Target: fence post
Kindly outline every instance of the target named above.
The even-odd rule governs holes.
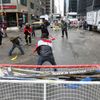
[[[46,100],[46,83],[44,83],[44,100]]]

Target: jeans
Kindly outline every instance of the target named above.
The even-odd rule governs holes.
[[[21,46],[22,45],[18,45],[14,44],[13,45],[9,52],[9,56],[13,55],[12,54],[12,53],[16,47],[19,49],[22,55],[24,54],[24,52]]]
[[[32,34],[32,36],[36,37],[35,36],[35,31],[33,31]]]
[[[47,57],[39,56],[38,63],[37,65],[41,65],[45,62],[47,61],[51,63],[52,65],[56,65],[56,63],[53,55]],[[37,68],[37,70],[40,70],[40,68]],[[54,69],[54,71],[57,71],[57,69]]]

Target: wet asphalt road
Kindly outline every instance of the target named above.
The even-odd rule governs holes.
[[[53,41],[53,51],[55,58],[56,62],[58,65],[62,65],[85,64],[99,64],[100,62],[100,33],[92,32],[76,29],[69,29],[68,32],[68,39],[65,38],[67,37],[62,38],[61,35],[61,30],[57,31],[53,31],[52,29],[49,29],[50,34],[57,39]],[[34,48],[37,41],[36,39],[32,38],[32,45],[30,46],[26,46],[24,45],[25,55],[22,56],[18,53],[21,53],[17,50],[14,51],[15,55],[18,54],[18,58],[13,61],[10,59],[14,57],[8,57],[8,52],[11,46],[11,42],[10,44],[8,37],[7,39],[3,39],[3,44],[4,45],[0,46],[0,63],[4,63],[11,64],[9,63],[18,64],[29,64],[36,65],[37,63],[38,55],[35,53],[33,56],[32,49]],[[24,36],[25,35],[20,32],[13,32],[8,34],[9,36],[13,34],[13,35],[18,34],[22,37],[23,41],[23,45],[24,43],[25,44]],[[37,38],[38,37],[40,37],[40,31],[36,31]],[[47,62],[43,64],[50,64]]]
[[[100,34],[98,33],[81,30],[75,29],[68,30],[68,39],[65,38],[67,37],[62,38],[61,35],[61,31],[52,31],[50,28],[49,30],[51,35],[57,39],[53,41],[53,51],[57,65],[66,65],[83,64],[99,64],[100,62]],[[33,59],[31,59],[24,63],[27,64],[33,64]],[[39,56],[35,56],[34,59],[34,64],[36,64],[38,57]],[[50,64],[46,62],[46,63],[43,64]]]

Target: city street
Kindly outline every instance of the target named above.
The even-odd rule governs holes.
[[[68,41],[65,36],[63,39],[61,36],[61,31],[54,31],[51,29],[49,29],[51,35],[57,39],[53,41],[53,50],[56,62],[59,65],[64,65],[69,64],[67,65],[74,64],[96,64],[100,63],[100,41],[100,34],[96,32],[92,32],[76,29],[69,29],[68,32]],[[32,45],[30,46],[25,45],[24,35],[23,32],[15,32],[11,31],[13,32],[8,32],[8,38],[3,38],[3,44],[4,45],[0,46],[0,63],[3,64],[29,64],[36,65],[38,57],[37,53],[33,54],[32,51],[33,48],[35,48],[36,42],[37,42],[39,38],[34,39],[34,37],[32,37]],[[25,51],[25,55],[20,55],[20,51],[16,49],[14,51],[14,55],[10,57],[8,55],[9,50],[12,45],[9,40],[9,37],[14,36],[16,36],[14,35],[22,37],[22,43]],[[36,36],[39,37],[41,32],[40,31],[36,31]],[[45,64],[49,64],[47,61]],[[12,60],[15,56],[16,58]]]

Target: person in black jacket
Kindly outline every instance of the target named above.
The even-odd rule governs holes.
[[[46,34],[48,37],[49,35],[48,27],[50,24],[47,20],[43,19],[43,24],[41,26],[41,31],[42,33],[41,38],[43,34]]]
[[[7,21],[3,21],[2,24],[2,26],[4,37],[8,37],[7,33],[6,29],[7,31]]]
[[[0,27],[0,45],[2,45],[2,43],[3,33]]]
[[[62,33],[62,37],[64,37],[64,32],[65,34],[67,39],[68,39],[68,35],[67,28],[67,23],[63,20],[61,20],[61,27]]]

